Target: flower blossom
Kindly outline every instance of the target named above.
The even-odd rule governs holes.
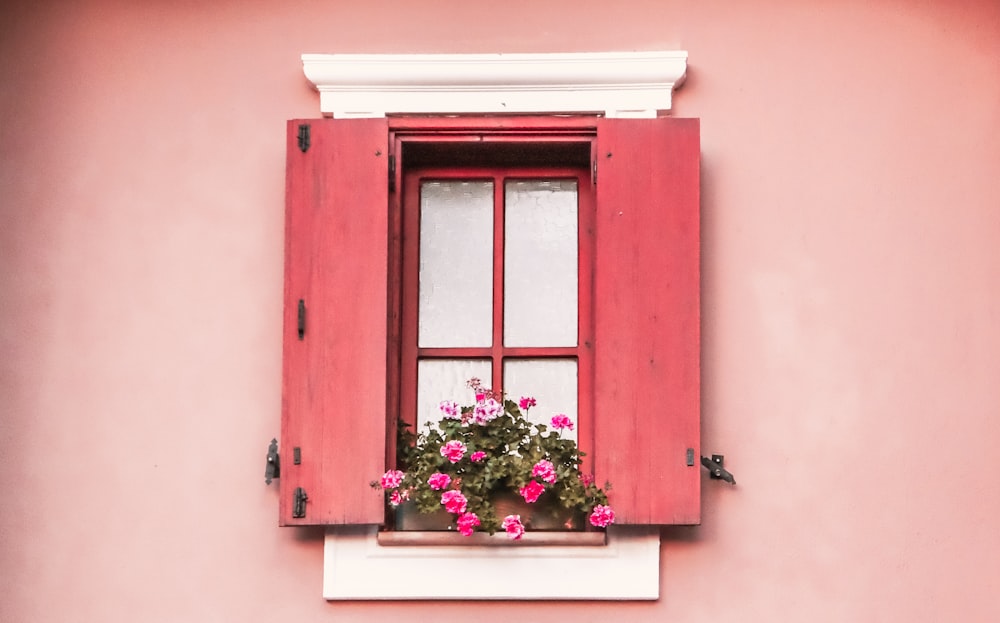
[[[473,377],[467,381],[466,385],[470,388],[474,390],[476,401],[480,402],[488,398],[492,398],[496,400],[502,400],[503,395],[502,392],[492,390],[491,388],[483,387],[482,382],[479,378]]]
[[[582,473],[578,476],[581,482],[585,487],[589,487],[594,481],[594,475],[586,473]]]
[[[475,462],[480,462],[486,458],[486,453],[483,451],[475,451],[470,456],[470,461]]]
[[[614,522],[614,512],[610,506],[602,505],[596,505],[593,509],[589,518],[591,524],[596,527],[606,527]]]
[[[503,407],[498,401],[491,397],[487,397],[477,401],[473,411],[473,419],[476,424],[485,424],[491,421],[500,415],[503,411]]]
[[[441,454],[445,457],[452,463],[457,463],[465,455],[466,447],[461,441],[455,440],[451,440],[443,445],[440,450]]]
[[[519,407],[522,411],[526,411],[532,407],[536,406],[536,402],[535,398],[531,397],[521,397],[519,403]]]
[[[542,460],[537,463],[533,466],[532,473],[532,477],[539,477],[544,481],[551,484],[556,482],[557,477],[554,465],[550,461]]]
[[[525,486],[520,488],[519,491],[520,495],[524,498],[527,503],[534,503],[544,491],[544,486],[540,484],[536,481],[532,480]]]
[[[480,525],[480,521],[477,515],[471,512],[466,512],[459,516],[456,522],[459,532],[464,536],[471,536],[475,528]]]
[[[555,429],[560,430],[566,428],[570,430],[574,430],[574,425],[571,419],[564,414],[557,414],[551,418],[551,426]]]
[[[434,490],[441,490],[446,488],[451,482],[451,477],[448,475],[440,472],[436,472],[428,478],[428,485]]]
[[[394,507],[398,506],[409,499],[410,494],[409,490],[396,489],[391,493],[389,501],[390,505]]]
[[[381,477],[381,485],[383,489],[395,489],[400,486],[401,483],[404,476],[404,472],[397,470],[389,470]]]
[[[445,507],[447,512],[457,514],[465,513],[467,505],[467,500],[462,493],[456,490],[448,490],[441,496],[441,502]]]
[[[440,401],[439,408],[445,418],[452,419],[457,419],[461,417],[459,406],[457,402],[449,400]]]
[[[521,538],[525,531],[523,524],[521,522],[520,515],[508,515],[503,519],[502,526],[510,539],[517,540]]]

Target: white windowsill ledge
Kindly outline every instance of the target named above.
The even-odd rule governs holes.
[[[687,51],[658,51],[654,52],[626,52],[535,54],[376,55],[348,54],[302,54],[304,73],[319,92],[321,113],[335,117],[381,117],[387,114],[471,114],[537,113],[550,114],[594,113],[612,117],[652,117],[671,111],[672,93],[686,79]]]
[[[376,543],[377,525],[329,528],[325,538],[323,594],[327,600],[459,600],[463,599],[500,600],[656,600],[659,593],[659,529],[655,526],[612,526],[608,529],[607,544],[602,546],[383,546]]]

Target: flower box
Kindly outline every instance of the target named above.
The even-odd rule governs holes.
[[[562,413],[551,417],[551,426],[529,422],[524,413],[536,405],[534,398],[522,397],[517,403],[481,386],[477,378],[468,382],[477,397],[474,404],[463,407],[452,401],[441,402],[442,419],[416,436],[401,424],[396,466],[371,485],[386,491],[388,505],[396,514],[396,531],[456,531],[467,538],[476,532],[505,532],[510,539],[519,540],[528,532],[569,532],[604,528],[615,521],[604,490],[596,486],[591,475],[580,472],[581,455],[575,441],[562,434],[575,425]]]

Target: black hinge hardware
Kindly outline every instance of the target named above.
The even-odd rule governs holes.
[[[302,487],[298,487],[294,490],[293,497],[293,507],[292,518],[304,518],[306,514],[306,503],[308,497],[305,491]]]
[[[300,124],[298,127],[298,146],[302,152],[306,152],[310,146],[310,124]]]
[[[396,170],[396,162],[395,155],[390,154],[388,157],[388,188],[390,192],[395,192],[396,188],[395,178]]]
[[[297,310],[297,328],[298,338],[300,341],[304,339],[306,323],[306,308],[304,300],[299,298]]]
[[[707,468],[712,479],[721,479],[733,485],[737,484],[732,474],[723,467],[724,461],[724,455],[713,454],[711,458],[702,456],[701,461],[702,465]]]
[[[293,464],[297,465],[301,465],[301,447],[293,447]]]
[[[265,484],[271,484],[272,480],[280,477],[280,467],[277,440],[273,438],[268,448],[266,459],[265,480]]]
[[[694,448],[688,448],[686,452],[686,465],[690,467],[695,465],[695,453]]]
[[[592,170],[592,185],[596,187],[597,181],[597,177],[598,163],[596,157],[593,161]]]

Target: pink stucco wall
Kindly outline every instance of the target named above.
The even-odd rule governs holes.
[[[1000,485],[994,464],[1000,433],[1000,7],[994,0],[712,1],[318,2],[6,2],[0,12],[0,574],[0,621],[315,621],[462,620],[797,621],[1000,621]],[[705,481],[702,527],[664,530],[661,600],[650,604],[327,604],[321,597],[321,533],[276,527],[276,490],[263,484],[263,451],[279,428],[284,119],[318,115],[318,98],[301,74],[302,52],[500,52],[641,50],[682,48],[690,52],[689,80],[675,96],[675,114],[703,119],[704,451],[724,453],[740,487]]]

